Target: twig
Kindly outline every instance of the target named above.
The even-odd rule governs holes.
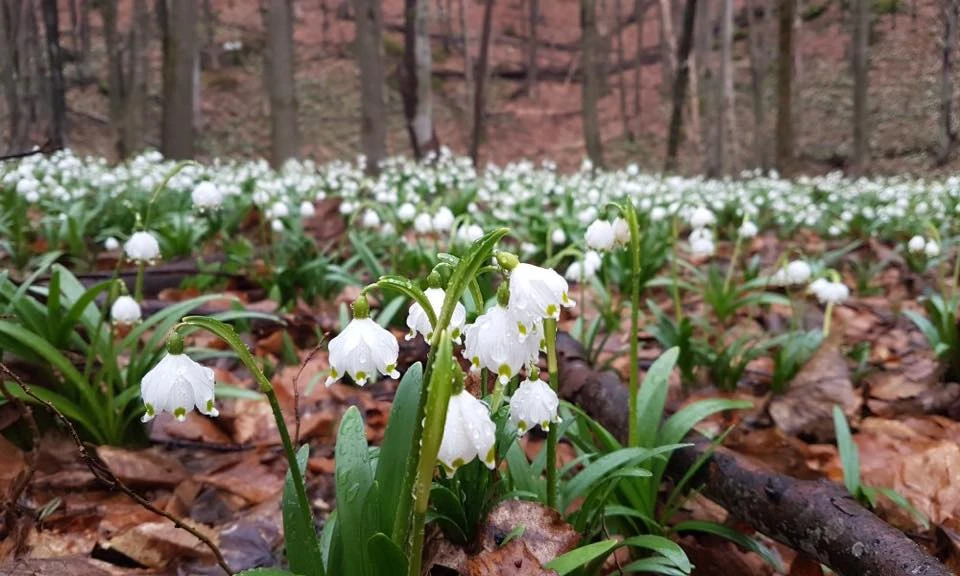
[[[299,446],[301,421],[299,407],[300,394],[299,391],[299,380],[306,366],[323,347],[325,340],[322,336],[320,341],[310,352],[302,362],[296,375],[293,380],[294,402],[295,431],[294,438],[294,446]]]
[[[208,547],[215,557],[219,565],[228,575],[232,576],[236,573],[231,569],[217,545],[207,536],[170,513],[162,510],[132,490],[116,477],[103,462],[89,452],[79,436],[74,426],[53,403],[37,396],[27,384],[0,361],[0,370],[15,381],[27,396],[44,405],[67,427],[73,440],[77,447],[82,461],[88,467],[95,477],[112,489],[118,489],[146,509],[171,521],[176,527],[189,533]]]
[[[26,454],[25,469],[15,478],[10,487],[7,500],[3,504],[4,514],[12,524],[19,515],[19,509],[18,502],[31,480],[36,470],[38,458],[40,437],[39,430],[31,409],[23,401],[12,394],[7,388],[6,383],[0,380],[0,391],[9,403],[15,407],[27,424],[33,438],[31,442],[31,450]],[[27,532],[23,532],[21,538],[25,537]]]

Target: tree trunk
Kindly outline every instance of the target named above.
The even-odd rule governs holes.
[[[770,11],[764,0],[747,0],[748,34],[751,78],[752,102],[754,121],[753,146],[754,161],[765,173],[769,168],[769,158],[766,131],[766,106],[764,90],[764,85],[768,67],[766,52],[764,21],[758,21],[756,15],[756,5],[758,1],[762,7],[765,15]]]
[[[867,98],[869,67],[869,58],[868,51],[870,20],[870,0],[853,0],[854,9],[852,35],[852,69],[854,80],[853,145],[852,169],[855,174],[861,175],[865,173],[869,156],[869,146]]]
[[[420,159],[430,151],[439,148],[432,117],[432,58],[429,31],[429,0],[405,0],[404,66],[402,80],[402,93],[409,134],[415,158]]]
[[[615,36],[617,56],[619,101],[619,110],[623,127],[624,137],[629,141],[633,142],[634,136],[630,124],[630,120],[627,108],[627,89],[625,76],[626,72],[624,64],[625,60],[624,48],[623,29],[621,22],[623,17],[622,12],[622,0],[614,0],[614,10],[615,26],[613,32]]]
[[[528,0],[529,4],[529,36],[527,50],[527,82],[526,89],[528,96],[534,96],[537,82],[538,40],[539,0]]]
[[[776,136],[776,168],[782,175],[789,175],[793,168],[793,130],[792,107],[793,55],[793,25],[795,5],[795,0],[780,0],[778,51],[778,81],[777,85],[778,97]]]
[[[732,0],[722,0],[720,16],[720,29],[721,51],[717,88],[718,96],[716,100],[716,115],[714,149],[715,158],[712,167],[712,176],[727,176],[730,172],[730,150],[731,127],[729,121],[728,108],[732,100],[733,88],[732,49],[733,21],[733,9]]]
[[[583,130],[587,154],[594,166],[598,168],[603,166],[602,146],[598,115],[598,107],[600,96],[600,81],[596,64],[597,58],[597,43],[596,10],[594,0],[582,0],[581,5],[582,54],[583,61],[582,114]]]
[[[149,12],[146,0],[134,0],[133,6],[134,10],[133,21],[129,32],[127,73],[125,75],[127,85],[125,91],[126,102],[123,108],[125,119],[123,123],[123,139],[125,147],[125,156],[134,154],[144,148],[145,140],[145,122],[148,93],[149,65],[149,49],[150,31]]]
[[[56,0],[43,0],[42,7],[42,12],[45,28],[46,50],[50,81],[51,111],[51,120],[48,135],[50,145],[56,149],[63,148],[65,144],[66,114],[65,87],[63,73],[63,62],[59,29],[59,12]]]
[[[158,16],[162,25],[163,49],[163,90],[162,101],[163,115],[161,137],[162,152],[168,159],[190,159],[194,153],[194,61],[196,57],[197,33],[196,29],[198,12],[196,0],[157,0]]]
[[[661,48],[663,52],[662,81],[662,86],[667,86],[673,81],[677,66],[676,55],[677,51],[675,34],[673,28],[673,20],[670,0],[659,0],[660,27],[661,37]]]
[[[296,94],[293,40],[293,15],[292,0],[264,0],[266,6],[261,5],[267,31],[267,41],[264,72],[269,100],[271,135],[271,164],[277,169],[286,161],[299,155],[299,136]]]
[[[706,173],[715,172],[714,163],[715,151],[713,146],[716,121],[714,117],[714,111],[708,104],[714,99],[715,89],[715,81],[712,70],[713,34],[715,24],[712,20],[711,2],[698,2],[695,18],[695,29],[693,53],[692,61],[697,65],[690,69],[690,83],[691,103],[696,102],[699,110],[701,101],[701,93],[708,96],[704,101],[702,118],[698,135],[699,141],[703,143],[701,154],[703,170]]]
[[[480,143],[483,137],[485,118],[485,108],[486,84],[488,80],[489,58],[489,53],[492,31],[492,20],[494,5],[494,0],[487,0],[484,13],[476,83],[476,92],[474,96],[473,130],[470,148],[470,156],[475,167],[478,161]]]
[[[0,82],[2,86],[8,122],[8,142],[7,149],[8,153],[22,152],[16,137],[21,131],[22,113],[20,102],[19,91],[16,78],[15,45],[16,47],[15,15],[7,12],[7,6],[0,2]]]
[[[644,31],[646,10],[649,5],[645,0],[635,0],[636,27],[637,33],[637,40],[634,70],[634,85],[633,114],[637,123],[638,131],[642,129],[641,111],[643,86],[642,79],[644,47]]]
[[[383,92],[384,76],[383,64],[382,9],[380,0],[355,0],[356,22],[356,39],[355,43],[361,86],[361,143],[363,152],[366,157],[366,169],[368,173],[374,174],[378,172],[380,163],[386,156],[386,111]]]
[[[683,16],[683,27],[677,54],[678,66],[673,85],[673,106],[668,133],[668,144],[664,171],[669,172],[676,170],[682,124],[682,114],[688,86],[689,69],[688,62],[692,46],[695,28],[697,0],[687,0]]]
[[[465,101],[464,110],[470,111],[465,115],[467,126],[467,132],[472,138],[473,128],[472,112],[474,108],[475,87],[474,84],[474,66],[471,58],[469,30],[468,23],[468,0],[460,0],[459,4],[460,10],[460,25],[462,37],[464,61]]]
[[[205,35],[204,42],[204,49],[209,70],[217,70],[220,66],[220,45],[217,41],[216,37],[217,21],[217,15],[212,6],[212,0],[203,0],[203,9],[204,31]]]
[[[942,55],[940,109],[940,132],[938,150],[936,161],[938,166],[944,165],[949,159],[956,136],[956,132],[953,126],[953,84],[954,52],[957,40],[958,11],[960,11],[960,0],[941,0],[941,6],[943,22]]]

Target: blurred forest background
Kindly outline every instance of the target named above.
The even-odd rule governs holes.
[[[563,168],[577,168],[584,157],[611,168],[634,162],[644,168],[721,176],[759,167],[790,173],[820,173],[841,168],[850,173],[932,173],[956,170],[955,69],[959,0],[0,0],[0,151],[10,154],[65,146],[115,161],[152,147],[173,158],[268,157],[275,166],[294,156],[326,161],[366,155],[373,170],[377,159],[394,154],[421,156],[443,145],[480,163],[550,159]]]

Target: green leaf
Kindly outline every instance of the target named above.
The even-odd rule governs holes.
[[[875,489],[883,495],[902,508],[910,512],[926,531],[930,528],[929,519],[922,512],[918,510],[903,496],[891,488],[879,487]]]
[[[249,570],[245,570],[237,574],[237,576],[303,576],[292,572],[276,568],[256,568]]]
[[[436,313],[423,291],[412,282],[406,278],[395,275],[387,275],[379,278],[376,284],[383,290],[391,290],[399,292],[420,304],[429,319],[431,327],[435,327],[437,322]]]
[[[852,438],[849,426],[842,410],[838,405],[833,406],[833,417],[837,439],[838,449],[842,465],[845,485],[850,494],[856,497],[861,484],[860,473],[859,454],[858,449]]]
[[[348,239],[356,252],[367,267],[374,278],[383,276],[385,272],[382,265],[377,259],[369,247],[354,231],[348,232]]]
[[[576,499],[591,490],[596,483],[606,481],[611,473],[625,466],[634,466],[656,455],[671,451],[685,445],[664,445],[652,450],[638,447],[624,448],[604,455],[583,468],[575,477],[566,482],[562,488],[562,502],[566,504],[561,509]]]
[[[320,539],[320,545],[323,562],[327,572],[331,572],[334,566],[340,565],[340,559],[339,538],[335,538],[338,530],[337,515],[337,510],[335,509],[330,513],[325,522]]]
[[[369,574],[369,556],[366,549],[370,533],[376,530],[376,526],[364,526],[363,510],[373,479],[369,461],[369,450],[365,435],[365,429],[360,412],[355,406],[351,406],[345,413],[341,421],[335,449],[336,473],[336,506],[338,513],[338,530],[344,566],[331,566],[331,574],[351,573],[360,575]]]
[[[941,338],[939,333],[929,319],[917,312],[912,310],[906,310],[901,313],[914,323],[924,336],[931,347],[936,348],[941,345]]]
[[[398,502],[401,497],[409,497],[409,487],[407,494],[403,494],[404,486],[412,486],[412,479],[404,479],[408,459],[416,457],[411,452],[412,440],[417,428],[416,414],[422,392],[422,365],[418,362],[405,371],[396,392],[382,443],[375,478],[380,487],[382,502],[393,503]],[[384,506],[381,515],[381,530],[390,534],[395,524],[397,506]]]
[[[649,448],[655,445],[666,402],[668,387],[667,381],[679,357],[679,348],[673,347],[664,352],[652,365],[645,376],[640,388],[637,401],[637,429],[639,446]]]
[[[636,547],[641,548],[655,552],[670,561],[672,564],[685,573],[689,573],[692,569],[692,565],[681,547],[670,539],[661,536],[653,535],[641,535],[628,538],[621,542],[621,546]]]
[[[615,540],[606,540],[585,545],[557,557],[543,566],[544,568],[556,571],[561,576],[571,573],[578,568],[594,561],[606,558],[620,544]]]
[[[374,576],[390,576],[407,574],[409,562],[407,556],[386,534],[379,532],[370,538],[368,545]]]
[[[656,574],[663,574],[669,576],[683,576],[690,573],[673,566],[667,559],[655,556],[636,560],[620,568],[620,572],[625,573],[635,573],[639,572],[647,574],[653,573]]]
[[[779,558],[768,548],[756,540],[730,527],[712,522],[704,521],[686,521],[677,524],[672,528],[677,533],[690,531],[707,533],[722,537],[747,550],[758,554],[778,572],[784,572],[784,568]]]
[[[436,511],[447,518],[459,527],[461,533],[466,534],[469,530],[466,514],[463,504],[455,493],[445,486],[438,484],[434,484],[431,489],[430,494],[430,502]]]
[[[291,570],[304,576],[321,576],[323,564],[319,543],[316,532],[312,526],[308,528],[303,526],[303,514],[300,509],[291,473],[288,469],[285,478],[282,500],[282,512],[285,544],[287,559]],[[303,445],[297,453],[297,462],[302,478],[305,473],[309,455],[309,445]]]
[[[668,444],[680,442],[695,425],[706,418],[718,412],[729,410],[749,409],[753,406],[752,402],[744,400],[736,400],[720,398],[702,400],[686,406],[671,416],[663,425],[659,433],[658,442],[662,444]]]

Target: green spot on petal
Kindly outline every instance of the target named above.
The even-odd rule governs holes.
[[[206,411],[209,412],[213,411],[214,407],[214,401],[213,399],[209,399],[206,404]]]
[[[179,407],[174,410],[174,416],[179,419],[181,419],[185,417],[186,413],[186,409],[182,407]]]
[[[527,329],[525,325],[519,322],[517,324],[518,330],[521,335],[526,336],[527,334]]]
[[[365,372],[361,371],[357,372],[356,371],[355,377],[354,379],[358,381],[367,379],[367,376]]]
[[[155,416],[155,410],[151,403],[146,403],[145,406],[145,411],[147,415],[151,417]]]
[[[452,462],[451,470],[455,470],[465,464],[465,462],[462,458],[458,458]]]
[[[396,365],[394,364],[388,364],[385,369],[387,374],[389,374],[395,371],[396,369]]]
[[[553,304],[549,304],[546,308],[546,310],[547,316],[551,316],[551,317],[558,313],[557,305]]]
[[[492,465],[495,461],[495,446],[491,446],[491,447],[484,459],[484,463],[488,465]]]

